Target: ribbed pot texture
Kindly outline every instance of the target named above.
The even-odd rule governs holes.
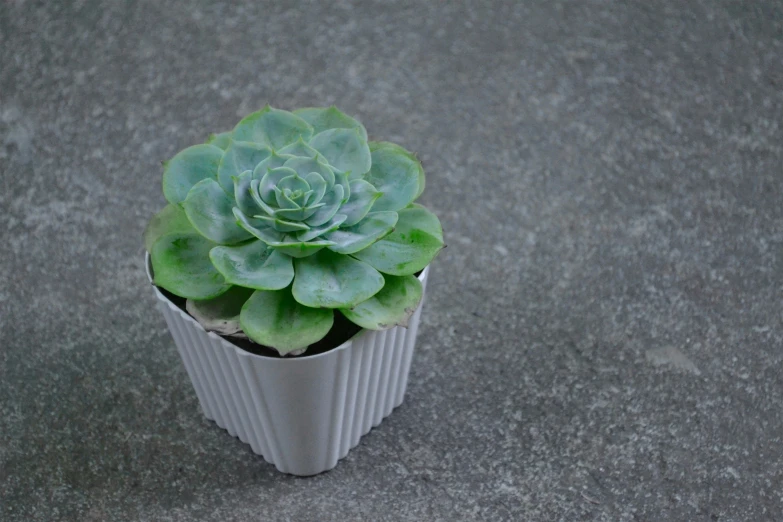
[[[350,340],[335,349],[317,355],[292,358],[272,358],[249,353],[211,332],[206,332],[200,325],[153,286],[158,302],[206,417],[245,443],[280,471],[300,476],[313,475],[332,469],[360,439],[402,403],[406,388],[423,302],[410,319],[408,328],[397,327],[384,331],[363,330]],[[425,289],[429,267],[419,277]]]

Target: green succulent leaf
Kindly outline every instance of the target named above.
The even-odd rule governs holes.
[[[245,215],[256,215],[265,210],[265,208],[259,205],[251,193],[253,178],[252,171],[246,170],[237,177],[233,178],[234,184],[234,195],[237,206]]]
[[[279,154],[273,150],[270,156],[260,162],[254,169],[253,174],[254,179],[261,180],[266,173],[270,170],[281,167],[288,161],[296,157],[285,154]]]
[[[312,240],[327,233],[338,229],[347,217],[341,214],[336,214],[329,222],[318,227],[311,228],[307,231],[299,232],[297,235],[297,239],[304,242]]]
[[[423,191],[425,182],[424,171],[419,161],[410,153],[397,145],[386,142],[370,142],[369,146],[372,153],[372,166],[369,172],[364,178],[383,194],[376,202],[373,207],[374,211],[387,210],[395,211],[406,207],[416,199]]]
[[[277,150],[295,142],[300,138],[309,141],[313,134],[313,127],[301,118],[287,111],[275,109],[267,106],[261,110],[251,114],[241,120],[233,130],[234,140],[247,141],[263,144],[272,149]]]
[[[331,166],[339,170],[349,172],[352,179],[361,177],[370,169],[372,158],[367,142],[358,130],[337,128],[324,131],[314,136],[309,144],[325,157]]]
[[[239,226],[252,235],[266,243],[269,244],[282,241],[284,234],[273,229],[263,222],[261,220],[249,218],[245,215],[239,209],[235,207],[233,213]]]
[[[214,266],[224,277],[226,281],[232,284],[244,287],[261,290],[277,290],[287,287],[293,279],[294,271],[292,258],[274,249],[270,248],[262,241],[253,241],[237,246],[219,246],[212,249],[208,255]]]
[[[306,179],[310,173],[316,173],[320,175],[330,188],[335,183],[335,176],[333,171],[329,166],[315,158],[294,157],[286,161],[283,166],[293,170]]]
[[[274,291],[256,290],[241,309],[240,322],[242,328],[249,338],[258,343],[275,349],[282,355],[305,349],[310,345],[322,339],[332,327],[334,318],[332,310],[312,308],[300,304],[294,300],[290,290],[285,289]]]
[[[350,257],[335,253],[329,250],[322,250],[311,256],[295,260],[295,276],[292,291],[296,301],[306,306],[316,308],[350,308],[368,299],[380,291],[384,284],[383,276],[368,264]]]
[[[177,205],[169,204],[152,217],[147,226],[144,232],[144,244],[147,252],[151,252],[152,247],[157,240],[164,235],[174,233],[197,233],[193,227],[182,209]]]
[[[375,330],[384,330],[399,325],[407,328],[409,317],[415,312],[422,298],[423,291],[421,282],[413,275],[396,277],[386,274],[384,287],[374,296],[352,308],[339,309],[350,321],[364,328]]]
[[[279,232],[287,233],[292,232],[306,231],[311,228],[307,225],[300,222],[290,221],[262,216],[256,216],[256,218],[267,224]]]
[[[385,236],[392,232],[398,219],[398,213],[391,211],[369,213],[364,219],[354,226],[343,228],[324,234],[325,239],[335,242],[337,244],[328,248],[340,254],[352,254],[366,248]]]
[[[274,217],[277,218],[287,220],[301,221],[306,219],[311,216],[320,208],[325,205],[322,203],[318,203],[318,204],[297,209],[278,209],[274,211]]]
[[[320,226],[330,221],[340,208],[343,198],[343,187],[340,185],[335,185],[332,190],[325,195],[321,202],[325,205],[321,207],[310,217],[305,221],[309,226],[314,227]]]
[[[350,184],[349,177],[348,173],[342,171],[336,170],[334,171],[335,177],[335,186],[339,185],[343,187],[343,195],[341,200],[343,203],[347,202],[350,197]]]
[[[356,224],[364,218],[373,206],[374,202],[383,194],[377,191],[373,185],[366,181],[361,179],[350,180],[350,196],[348,200],[340,209],[340,213],[345,214],[346,218],[344,226],[351,226]]]
[[[248,170],[253,171],[257,165],[271,155],[271,151],[265,146],[257,143],[233,141],[225,151],[218,168],[218,181],[221,187],[230,195],[234,196],[234,189],[233,178]]]
[[[233,335],[241,332],[241,327],[239,323],[241,308],[253,293],[253,289],[232,286],[229,290],[217,297],[211,299],[201,300],[187,299],[186,304],[186,310],[206,331],[213,331],[221,335]]]
[[[209,258],[209,251],[216,245],[202,236],[194,233],[175,233],[162,236],[154,244],[150,253],[153,270],[153,280],[154,284],[167,290],[178,296],[190,299],[211,299],[226,292],[231,286],[213,266]]]
[[[261,199],[258,195],[257,188],[254,188],[253,184],[258,183],[258,181],[254,180],[251,185],[252,190],[251,195],[254,201],[263,211],[253,216],[265,214],[270,217],[278,217],[278,213],[280,209],[276,209],[269,205]],[[282,215],[280,217],[285,219]]]
[[[221,188],[219,184],[213,179],[204,179],[195,185],[188,194],[184,204],[184,209],[187,216],[194,228],[205,237],[219,244],[234,244],[249,239],[252,235],[238,225],[233,214],[233,207],[235,203]]]
[[[398,212],[399,218],[393,232],[381,240],[362,250],[352,254],[356,258],[364,261],[383,273],[400,276],[413,274],[426,267],[443,247],[443,235],[441,225],[437,217],[423,206],[415,204]]]
[[[272,205],[276,203],[275,189],[278,183],[283,179],[287,177],[297,175],[295,170],[285,167],[279,167],[270,170],[265,173],[258,184],[258,188],[254,189],[265,203]]]
[[[318,151],[307,145],[300,136],[300,139],[289,145],[281,149],[278,153],[282,154],[300,157],[312,158],[317,157]]]
[[[269,242],[268,245],[273,248],[286,255],[296,258],[304,258],[312,255],[326,247],[334,245],[333,242],[324,240],[303,242],[290,235],[286,235],[281,241],[273,242]]]
[[[315,172],[311,172],[304,177],[313,192],[307,203],[308,207],[320,202],[324,196],[328,186],[326,180],[319,174]]]
[[[359,131],[362,139],[367,140],[367,132],[363,125],[356,120],[338,110],[335,106],[320,108],[305,108],[292,111],[297,115],[312,125],[314,129],[314,134],[318,134],[326,130],[339,128],[346,129],[355,129]]]
[[[205,144],[210,144],[219,148],[223,150],[226,150],[230,144],[232,139],[232,131],[229,131],[210,135]]]
[[[301,209],[300,205],[291,198],[290,192],[284,192],[277,187],[274,187],[275,197],[276,202],[279,207],[285,209]]]
[[[176,154],[173,158],[164,164],[163,185],[163,192],[166,199],[169,203],[180,204],[184,201],[192,187],[204,179],[217,179],[217,173],[220,161],[223,155],[223,150],[213,145],[203,144],[189,147]]]
[[[296,173],[286,177],[280,180],[277,184],[277,188],[281,190],[287,189],[293,192],[298,190],[303,193],[311,189],[310,187],[304,179]]]

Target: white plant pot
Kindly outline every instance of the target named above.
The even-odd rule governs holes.
[[[313,475],[332,469],[360,439],[402,403],[406,388],[423,301],[410,319],[408,328],[397,327],[384,331],[363,330],[337,348],[316,355],[293,358],[275,358],[249,353],[214,333],[207,331],[153,286],[157,299],[206,417],[245,443],[280,471],[301,476]],[[429,267],[418,276],[425,289]],[[151,281],[150,261],[147,255],[147,271]]]

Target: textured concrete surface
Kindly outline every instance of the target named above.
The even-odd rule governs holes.
[[[219,3],[174,1],[47,2],[3,0],[0,11],[0,519],[10,521],[197,520],[479,520],[744,521],[783,520],[783,323],[783,160],[783,6],[774,1],[346,2]],[[334,103],[363,120],[373,137],[394,140],[419,153],[429,174],[423,201],[440,213],[450,243],[435,265],[406,402],[331,472],[306,480],[282,475],[203,417],[143,274],[141,232],[148,217],[163,205],[160,162],[268,102],[284,108]]]

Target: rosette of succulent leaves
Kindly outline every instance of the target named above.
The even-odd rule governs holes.
[[[267,107],[242,119],[232,131],[211,136],[207,143],[186,148],[164,163],[163,192],[169,204],[152,218],[145,232],[145,245],[151,257],[154,284],[186,300],[186,309],[207,329],[225,335],[245,336],[284,355],[298,355],[331,331],[336,310],[358,326],[376,331],[405,324],[422,299],[422,287],[415,274],[425,268],[444,246],[442,228],[437,216],[415,202],[425,188],[424,170],[415,156],[394,143],[369,141],[364,126],[335,108],[307,108],[290,112]]]

